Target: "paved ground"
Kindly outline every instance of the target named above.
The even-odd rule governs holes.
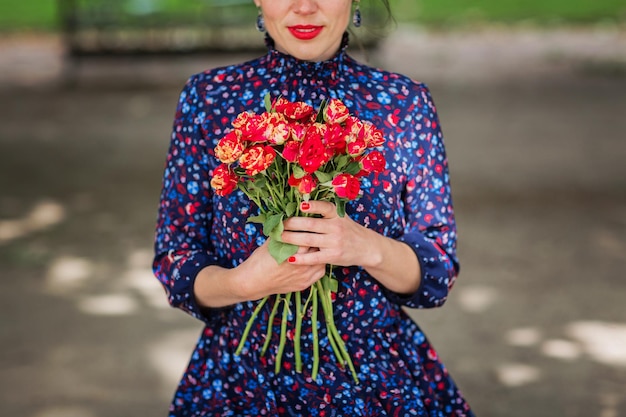
[[[526,30],[459,33],[427,33],[402,28],[369,57],[373,62],[426,81],[431,87],[441,115],[450,160],[460,231],[461,277],[444,309],[411,312],[426,330],[479,416],[532,417],[626,417],[626,142],[626,32],[614,29],[539,32]],[[193,319],[166,306],[163,294],[150,272],[152,231],[169,128],[178,91],[188,73],[219,63],[237,61],[241,55],[136,64],[87,63],[79,69],[76,87],[64,89],[58,79],[62,68],[59,42],[53,39],[19,37],[0,41],[0,304],[3,318],[0,328],[0,415],[32,417],[111,417],[163,415],[200,327]]]

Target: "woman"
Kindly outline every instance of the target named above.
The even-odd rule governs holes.
[[[460,268],[455,254],[456,236],[445,151],[435,108],[427,87],[406,77],[361,65],[346,54],[348,22],[360,22],[358,4],[348,0],[255,0],[259,13],[258,29],[267,31],[268,54],[250,62],[207,71],[191,77],[180,96],[164,178],[156,240],[155,274],[165,287],[171,304],[184,310],[206,324],[171,406],[171,416],[387,416],[473,416],[471,411],[419,327],[402,311],[401,306],[424,308],[442,306]],[[324,98],[338,98],[359,118],[371,121],[384,132],[387,169],[376,181],[364,182],[364,196],[348,205],[346,217],[338,217],[334,204],[312,200],[300,209],[317,217],[294,217],[285,221],[284,241],[301,247],[288,261],[278,265],[268,252],[268,244],[259,229],[244,220],[256,210],[240,191],[221,198],[210,189],[211,172],[220,164],[212,152],[217,142],[230,128],[232,120],[242,111],[262,112],[263,97],[267,94],[293,101],[303,101],[317,108]],[[335,274],[340,283],[334,304],[335,320],[357,369],[359,384],[333,360],[327,338],[321,333],[321,366],[316,381],[311,378],[311,361],[305,360],[305,369],[300,374],[292,369],[293,349],[287,344],[280,373],[274,373],[275,350],[260,357],[270,307],[263,308],[249,335],[243,355],[234,354],[257,300],[269,295],[305,290],[324,275],[326,263],[336,265]],[[310,351],[310,339],[303,338],[302,352]],[[310,320],[305,320],[303,334],[311,329]]]

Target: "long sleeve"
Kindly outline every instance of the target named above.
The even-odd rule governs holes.
[[[429,308],[443,305],[459,271],[459,264],[456,254],[456,228],[451,193],[447,159],[436,109],[429,91],[425,85],[420,83],[412,104],[413,110],[413,126],[409,136],[411,145],[409,172],[404,199],[405,230],[400,240],[411,246],[417,256],[421,270],[421,283],[417,291],[411,295],[388,294],[392,301],[414,308]]]
[[[210,185],[210,173],[208,149],[203,128],[203,119],[206,113],[204,109],[205,104],[198,94],[195,78],[191,78],[184,88],[179,99],[167,157],[159,208],[155,242],[154,274],[164,286],[170,304],[183,310],[208,324],[219,309],[202,309],[197,305],[193,292],[194,281],[199,271],[208,265],[219,265],[220,261],[210,243],[210,226],[212,219],[212,191]]]

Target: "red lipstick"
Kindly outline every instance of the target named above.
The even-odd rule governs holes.
[[[307,25],[297,25],[293,26],[289,26],[288,28],[291,34],[296,38],[300,40],[309,40],[313,39],[319,35],[323,28],[323,26]]]

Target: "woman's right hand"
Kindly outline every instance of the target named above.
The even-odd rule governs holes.
[[[269,252],[269,238],[264,244],[256,249],[249,258],[232,271],[236,273],[235,279],[238,283],[243,297],[247,300],[256,300],[271,295],[305,290],[325,275],[325,264],[311,265],[293,265],[286,261],[279,265]],[[318,249],[300,247],[297,253],[304,253]]]
[[[194,282],[194,294],[196,301],[200,306],[214,308],[227,306],[242,302],[257,300],[273,294],[281,294],[304,290],[312,285],[325,274],[325,264],[309,265],[296,265],[285,262],[278,264],[269,252],[269,240],[256,249],[248,259],[235,268],[229,269],[214,265],[208,266],[200,271]],[[297,253],[304,253],[318,249],[300,247]]]

